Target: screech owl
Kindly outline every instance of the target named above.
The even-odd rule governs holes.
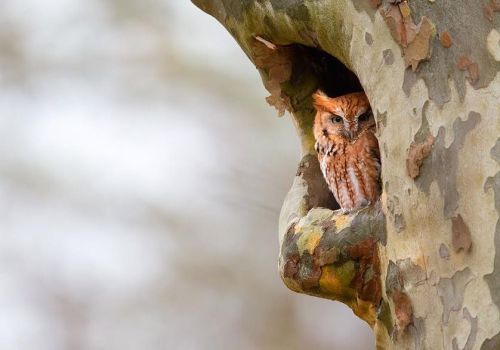
[[[330,189],[344,212],[349,212],[375,203],[379,198],[381,191],[381,183],[380,179],[381,169],[380,154],[378,141],[375,135],[376,126],[373,114],[368,99],[364,93],[353,93],[334,98],[329,97],[319,90],[312,95],[316,112],[313,131],[316,142],[315,146],[323,175]]]

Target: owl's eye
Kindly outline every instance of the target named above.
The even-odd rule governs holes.
[[[331,117],[331,121],[334,123],[342,123],[343,121],[342,117],[338,116],[335,116],[335,115]]]
[[[364,113],[358,117],[358,121],[367,121],[369,119],[371,111],[368,111]]]

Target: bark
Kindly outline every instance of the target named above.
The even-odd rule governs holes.
[[[284,283],[294,291],[344,302],[374,329],[379,349],[500,349],[500,256],[495,253],[500,247],[500,50],[500,2],[496,0],[447,0],[427,1],[361,0],[192,0],[195,4],[222,23],[257,67],[270,94],[268,101],[282,113],[287,110],[292,114],[302,145],[303,158],[291,189],[284,202],[280,218],[280,270]],[[361,89],[367,93],[376,117],[382,160],[383,192],[380,205],[347,215],[340,213],[321,176],[313,148],[311,93],[320,87],[333,96]]]

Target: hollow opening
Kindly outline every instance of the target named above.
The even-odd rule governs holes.
[[[315,48],[307,47],[296,43],[293,47],[292,61],[293,67],[291,83],[298,83],[309,75],[313,75],[313,80],[316,80],[317,88],[322,89],[329,97],[336,97],[350,93],[364,91],[357,76],[342,63],[341,61],[322,50]]]
[[[291,104],[294,111],[299,111],[299,118],[303,118],[298,123],[299,127],[304,129],[309,128],[304,134],[311,133],[316,112],[313,106],[311,95],[318,89],[322,90],[329,97],[336,97],[355,92],[364,92],[363,88],[356,74],[346,67],[340,60],[321,50],[296,44],[289,47],[291,51],[292,71],[288,89],[285,86],[285,93],[291,97]],[[310,207],[325,207],[334,210],[341,208],[328,186],[318,162],[315,160],[315,169],[309,177],[309,195]]]

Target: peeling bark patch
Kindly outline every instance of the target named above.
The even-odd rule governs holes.
[[[486,18],[491,22],[493,21],[493,18],[494,12],[499,11],[500,11],[500,1],[498,0],[490,0],[488,4],[486,4],[483,8],[483,13]]]
[[[373,37],[370,33],[366,32],[365,33],[365,41],[370,47],[373,43]]]
[[[479,79],[479,68],[478,64],[472,61],[469,57],[465,56],[460,56],[458,59],[457,64],[457,68],[462,71],[467,71],[468,73],[467,79],[473,86]]]
[[[418,176],[420,172],[420,168],[424,160],[430,153],[432,149],[434,142],[434,138],[430,133],[427,138],[424,142],[420,143],[412,142],[407,152],[407,156],[406,163],[407,173],[410,178],[414,179]]]
[[[428,121],[427,116],[427,112],[430,104],[428,100],[426,100],[422,108],[422,121],[419,129],[415,135],[414,136],[414,141],[417,143],[423,143],[427,139],[430,134],[430,130]],[[416,114],[415,110],[414,113]]]
[[[467,285],[473,277],[469,267],[465,269],[457,272],[450,278],[440,278],[437,287],[438,294],[440,297],[443,307],[442,321],[447,326],[449,319],[451,311],[459,311],[462,307],[465,289]]]
[[[289,80],[292,74],[292,65],[291,56],[289,48],[277,46],[264,38],[258,37],[260,39],[254,39],[251,44],[254,63],[258,69],[262,71],[267,75],[267,79],[263,79],[264,84],[270,95],[266,99],[269,105],[274,106],[280,116],[284,115],[285,110],[292,111],[290,97],[285,94],[282,90],[281,85]]]
[[[383,59],[385,64],[388,65],[392,65],[394,62],[394,57],[393,53],[391,49],[388,49],[384,50],[382,54],[383,54]]]
[[[466,253],[470,250],[472,243],[470,231],[468,227],[465,223],[461,215],[459,213],[457,216],[452,218],[452,244],[454,252],[458,252],[463,249]]]
[[[412,319],[413,314],[413,310],[410,298],[406,293],[400,291],[396,291],[393,295],[393,300],[395,307],[395,314],[397,322],[398,330],[400,333],[405,331],[407,326],[409,325]]]
[[[260,42],[264,44],[268,49],[272,50],[276,50],[277,48],[278,47],[274,44],[270,42],[259,36],[256,36],[255,39]]]
[[[443,259],[444,259],[448,260],[450,257],[449,250],[445,244],[443,243],[442,243],[439,248],[439,256]]]
[[[443,31],[445,32],[442,32],[439,39],[441,44],[444,48],[449,48],[452,46],[453,42],[450,33],[447,31]]]
[[[357,290],[359,298],[363,300],[368,301],[375,305],[379,305],[382,293],[380,279],[380,264],[375,239],[372,237],[369,238],[353,246],[349,247],[349,254],[351,257],[359,262],[359,267],[352,283],[354,288]]]
[[[449,148],[445,148],[445,130],[442,126],[438,132],[431,155],[424,160],[420,168],[420,174],[416,180],[416,184],[424,193],[429,193],[430,186],[433,181],[437,182],[441,195],[444,199],[444,207],[443,211],[445,218],[451,218],[458,207],[458,201],[459,195],[457,189],[457,178],[456,174],[458,166],[458,157],[461,149],[463,148],[467,134],[478,125],[481,118],[480,114],[475,112],[470,112],[467,120],[463,121],[458,117],[453,124],[453,128],[455,137]]]
[[[404,290],[405,282],[403,276],[403,272],[400,265],[405,265],[411,269],[413,265],[410,259],[403,260],[398,260],[396,263],[390,260],[387,269],[385,287],[387,295],[392,299],[394,306],[394,313],[396,317],[396,327],[391,335],[399,335],[403,333],[411,322],[413,315],[413,310],[411,300]]]
[[[406,1],[398,4],[388,4],[382,10],[382,14],[390,30],[393,37],[402,48],[406,67],[410,66],[414,72],[422,60],[428,59],[431,55],[431,48],[430,43],[434,33],[434,25],[427,17],[423,17],[418,25],[414,23],[410,15],[411,11]]]
[[[431,49],[430,42],[434,34],[434,25],[430,22],[428,18],[423,17],[421,21],[418,26],[418,31],[414,40],[410,42],[405,52],[405,58],[406,66],[411,66],[412,70],[416,71],[417,68],[420,61],[428,59],[431,55]]]

